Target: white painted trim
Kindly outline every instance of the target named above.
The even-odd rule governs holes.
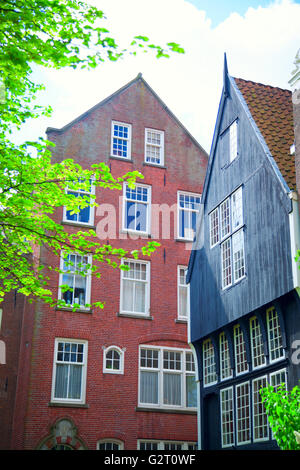
[[[188,322],[189,321],[190,313],[190,285],[186,283],[187,284],[180,284],[180,270],[183,269],[185,270],[185,277],[186,279],[187,267],[187,266],[182,265],[178,265],[177,268],[177,316],[178,320],[183,320]],[[187,291],[187,314],[186,316],[180,315],[179,309],[180,303],[180,297],[179,288],[181,287],[185,287]]]
[[[135,187],[147,188],[148,193],[147,196],[147,202],[141,201],[133,201],[139,203],[140,202],[146,205],[147,207],[146,230],[147,231],[142,231],[130,229],[126,227],[125,223],[126,217],[126,200],[127,202],[126,194],[126,190],[127,184],[125,181],[123,184],[123,188],[122,211],[122,231],[133,235],[138,237],[140,235],[142,236],[151,234],[151,217],[152,195],[152,188],[150,185],[140,184],[141,183],[135,184]]]
[[[75,221],[67,219],[66,215],[67,211],[66,206],[63,206],[63,222],[66,222],[73,225],[80,226],[93,226],[94,224],[95,206],[90,206],[90,218],[88,222],[85,222]],[[94,184],[91,183],[91,191],[89,192],[81,190],[76,190],[68,189],[68,187],[66,187],[65,192],[66,194],[69,190],[70,192],[79,193],[85,195],[89,194],[91,195],[95,195],[95,188]],[[91,198],[90,198],[90,204],[95,199]]]
[[[119,311],[120,315],[124,314],[139,317],[150,317],[150,303],[151,281],[151,275],[150,271],[151,269],[151,265],[150,261],[138,260],[131,258],[121,259],[121,263],[124,264],[124,262],[131,262],[138,263],[146,265],[146,280],[142,282],[144,282],[146,286],[145,299],[145,312],[141,312],[127,311],[122,309],[123,303],[123,292],[122,283],[124,278],[123,276],[125,271],[120,270],[120,307]]]
[[[86,392],[87,370],[88,346],[88,340],[64,338],[57,337],[59,338],[55,338],[54,347],[53,363],[52,378],[51,397],[51,401],[54,403],[82,404],[85,404],[86,400]],[[73,399],[55,398],[54,394],[55,394],[56,365],[57,361],[56,362],[58,344],[60,342],[66,342],[80,344],[84,344],[84,348],[82,368],[81,383],[81,399]]]
[[[196,362],[195,365],[195,371],[186,371],[186,353],[192,353],[195,363],[195,355],[193,354],[193,350],[186,348],[179,348],[147,344],[145,345],[139,345],[138,368],[139,372],[138,377],[138,406],[156,409],[181,410],[196,411],[199,407],[186,407],[186,375],[194,375],[196,378]],[[181,376],[181,405],[168,405],[163,403],[163,376],[164,372],[168,373],[168,371],[173,374],[177,374]],[[158,376],[158,404],[140,402],[141,380],[140,381],[141,371],[150,371],[157,372]],[[140,363],[141,357],[141,349],[157,350],[159,351],[158,360],[158,368],[141,367]],[[180,353],[181,357],[181,370],[171,369],[165,369],[163,366],[163,351],[167,351]]]
[[[261,442],[270,440],[270,428],[268,420],[267,421],[267,437],[255,439],[254,434],[255,434],[254,431],[254,385],[253,387],[254,382],[257,382],[261,380],[265,379],[266,383],[266,386],[268,386],[268,378],[267,374],[262,376],[254,378],[251,382],[251,386],[252,390],[251,389],[252,401],[252,432],[253,442]]]
[[[85,276],[86,280],[86,304],[92,303],[91,302],[91,274],[90,270],[88,270],[88,274]],[[62,285],[62,280],[63,274],[66,272],[62,272],[59,274],[58,295],[58,299],[63,300],[62,294],[61,290],[60,285]],[[86,256],[88,259],[88,264],[92,266],[92,256],[90,255],[78,255],[78,253],[70,253],[70,255]],[[61,252],[60,261],[60,271],[63,271],[64,259],[63,255],[63,251]],[[89,307],[79,306],[81,307],[76,307],[76,310],[80,310],[84,311],[89,310],[90,307]],[[68,307],[73,308],[73,304],[62,306],[64,307]]]
[[[179,240],[185,240],[191,242],[193,242],[197,227],[197,217],[199,213],[199,211],[193,209],[189,209],[183,208],[182,210],[190,212],[195,212],[196,214],[196,226],[192,236],[184,237],[180,236],[180,219],[179,215],[180,209],[179,198],[180,200],[180,195],[184,195],[198,197],[200,198],[200,201],[199,206],[200,208],[202,195],[199,193],[195,193],[187,191],[186,191],[181,190],[177,191],[177,238]],[[189,232],[193,230],[188,228]]]
[[[114,374],[124,374],[124,354],[125,350],[115,345],[111,345],[107,347],[103,347],[103,373]],[[106,359],[107,353],[112,350],[113,350],[117,351],[120,356],[120,369],[110,369],[106,368]]]
[[[293,281],[294,287],[295,289],[300,288],[300,270],[295,260],[295,255],[296,257],[297,252],[300,248],[300,222],[298,202],[298,196],[296,192],[290,192],[289,195],[292,205],[292,210],[289,214],[290,237],[291,249],[291,258]]]
[[[131,160],[131,152],[132,134],[132,128],[131,124],[126,123],[114,120],[112,120],[111,123],[111,156],[126,160]],[[127,155],[126,157],[115,155],[113,153],[113,135],[114,125],[118,125],[123,126],[128,128],[128,138],[122,140],[127,140],[128,144],[127,149]]]
[[[237,446],[241,445],[250,444],[251,442],[251,433],[252,425],[251,394],[250,381],[247,381],[236,384],[235,389],[235,419],[236,439],[236,444]],[[249,403],[248,407],[249,411],[249,429],[250,439],[246,441],[242,441],[238,442],[238,425],[237,427],[238,419],[238,409],[237,402],[238,400],[237,389],[246,384],[248,385],[248,401]]]
[[[164,165],[164,156],[165,152],[164,147],[164,131],[151,128],[145,128],[145,134],[144,153],[144,162],[150,165],[158,166],[159,167]],[[160,163],[147,162],[146,159],[146,149],[147,143],[148,145],[152,145],[155,147],[159,147],[160,149]],[[147,131],[159,133],[161,137],[161,144],[160,146],[153,144],[148,143],[147,141]]]

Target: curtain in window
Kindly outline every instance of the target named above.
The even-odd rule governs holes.
[[[158,373],[156,372],[141,371],[140,378],[140,403],[147,403],[158,404]]]
[[[145,313],[145,305],[146,285],[144,282],[140,282],[128,280],[123,279],[123,306],[122,311],[134,312]]]
[[[55,394],[54,392],[55,398],[59,398],[80,399],[81,397],[81,379],[82,367],[81,365],[61,364],[57,364],[56,369]]]
[[[176,405],[180,406],[181,404],[181,375],[179,374],[164,373],[163,380],[163,385],[164,389],[163,394],[163,400],[164,404],[169,405]]]

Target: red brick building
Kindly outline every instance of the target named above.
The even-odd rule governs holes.
[[[54,217],[71,231],[93,227],[103,241],[130,251],[142,246],[150,239],[158,240],[162,246],[149,258],[126,260],[131,270],[121,271],[104,266],[102,279],[78,276],[67,270],[63,261],[45,251],[41,251],[41,259],[55,266],[60,262],[65,274],[52,274],[51,287],[70,307],[55,309],[41,303],[29,307],[21,296],[11,296],[3,306],[0,340],[6,341],[7,353],[6,365],[0,365],[0,409],[4,418],[0,423],[1,449],[46,449],[59,448],[92,449],[191,449],[197,443],[197,425],[195,385],[195,363],[187,342],[188,334],[189,295],[185,281],[185,271],[188,261],[207,162],[207,154],[139,74],[133,81],[61,129],[48,128],[48,139],[55,143],[54,160],[71,158],[86,167],[104,160],[109,165],[114,176],[121,176],[128,171],[139,170],[144,176],[133,191],[124,184],[123,192],[96,188],[97,208],[83,210],[74,216],[61,208]],[[105,301],[105,307],[86,310],[83,305],[98,300]],[[58,289],[61,283],[73,286],[73,292],[63,293]],[[78,264],[88,261],[74,254],[71,261]],[[71,308],[73,302],[83,306],[75,312]]]

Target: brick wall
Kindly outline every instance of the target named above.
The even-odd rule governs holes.
[[[170,228],[170,238],[162,239],[162,221],[160,221],[158,241],[163,245],[151,256],[151,278],[150,319],[125,317],[119,316],[120,288],[120,272],[103,265],[103,277],[92,280],[92,301],[105,300],[105,309],[93,308],[92,313],[81,313],[54,309],[38,303],[35,308],[29,389],[18,387],[17,396],[19,404],[26,401],[26,417],[18,415],[19,425],[23,418],[25,425],[24,436],[17,436],[17,426],[13,438],[13,448],[36,449],[51,433],[51,427],[60,418],[69,418],[77,428],[77,434],[88,449],[95,449],[97,441],[106,438],[122,439],[126,449],[136,449],[138,439],[197,441],[196,414],[137,410],[138,400],[138,353],[140,344],[147,344],[187,349],[187,323],[177,322],[177,265],[188,265],[190,251],[185,242],[177,241],[173,219]],[[86,167],[93,163],[104,161],[110,166],[114,176],[120,176],[128,171],[137,170],[144,174],[143,183],[152,187],[152,205],[164,203],[171,206],[177,203],[177,190],[201,193],[207,161],[207,155],[149,88],[143,79],[139,78],[71,125],[60,130],[50,129],[48,137],[56,143],[54,159],[72,158]],[[50,405],[53,364],[54,342],[57,337],[88,340],[86,407],[54,406]],[[110,158],[111,123],[113,119],[132,125],[132,162]],[[165,165],[161,168],[144,164],[144,147],[145,127],[163,130],[165,137]],[[103,374],[103,348],[110,345],[125,349],[125,360],[124,375]],[[107,242],[130,251],[145,244],[148,238],[133,240],[125,233],[119,233],[118,223],[116,229],[116,239],[111,236]],[[118,204],[123,193],[100,188],[96,192],[98,202],[108,204],[115,208],[118,222],[121,216]],[[43,249],[41,255],[43,260],[57,266],[58,259]],[[103,214],[99,209],[95,214],[95,228],[103,228]],[[53,273],[49,284],[56,291],[58,284],[58,274]],[[57,221],[62,222],[62,208],[54,215]],[[67,225],[70,232],[79,228]]]

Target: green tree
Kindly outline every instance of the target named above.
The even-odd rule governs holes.
[[[275,388],[271,385],[261,390],[262,401],[263,401],[268,417],[269,422],[279,447],[283,450],[300,450],[300,445],[297,441],[295,431],[300,433],[300,387],[298,386],[294,387],[291,391],[286,390],[285,384],[282,384]]]
[[[65,189],[87,189],[92,179],[94,185],[121,190],[123,180],[132,185],[143,176],[135,170],[115,180],[106,164],[100,162],[85,170],[71,159],[56,163],[51,161],[51,142],[41,138],[36,142],[26,142],[19,146],[12,142],[11,134],[29,119],[50,115],[51,107],[42,107],[36,104],[37,93],[45,87],[32,81],[32,66],[54,67],[95,68],[105,61],[115,61],[126,54],[136,54],[138,50],[153,51],[157,58],[169,56],[169,52],[185,52],[175,43],[168,43],[164,48],[154,44],[145,36],[135,36],[125,48],[120,48],[103,25],[105,15],[102,11],[80,0],[2,0],[0,6],[0,194],[0,302],[6,293],[14,289],[33,299],[38,298],[53,305],[58,303],[48,286],[49,276],[52,266],[40,265],[38,253],[41,246],[46,247],[58,256],[62,250],[67,253],[92,254],[94,260],[121,268],[120,259],[129,254],[123,250],[99,243],[94,231],[79,231],[71,237],[61,225],[55,223],[52,218],[54,211],[62,205],[75,212],[91,203],[89,199],[82,197],[78,208],[78,198],[66,193]],[[150,255],[159,243],[150,242],[140,250],[130,253],[137,258],[141,254]],[[86,266],[96,277],[101,275],[100,268],[94,265]],[[102,307],[101,300],[95,304]]]

